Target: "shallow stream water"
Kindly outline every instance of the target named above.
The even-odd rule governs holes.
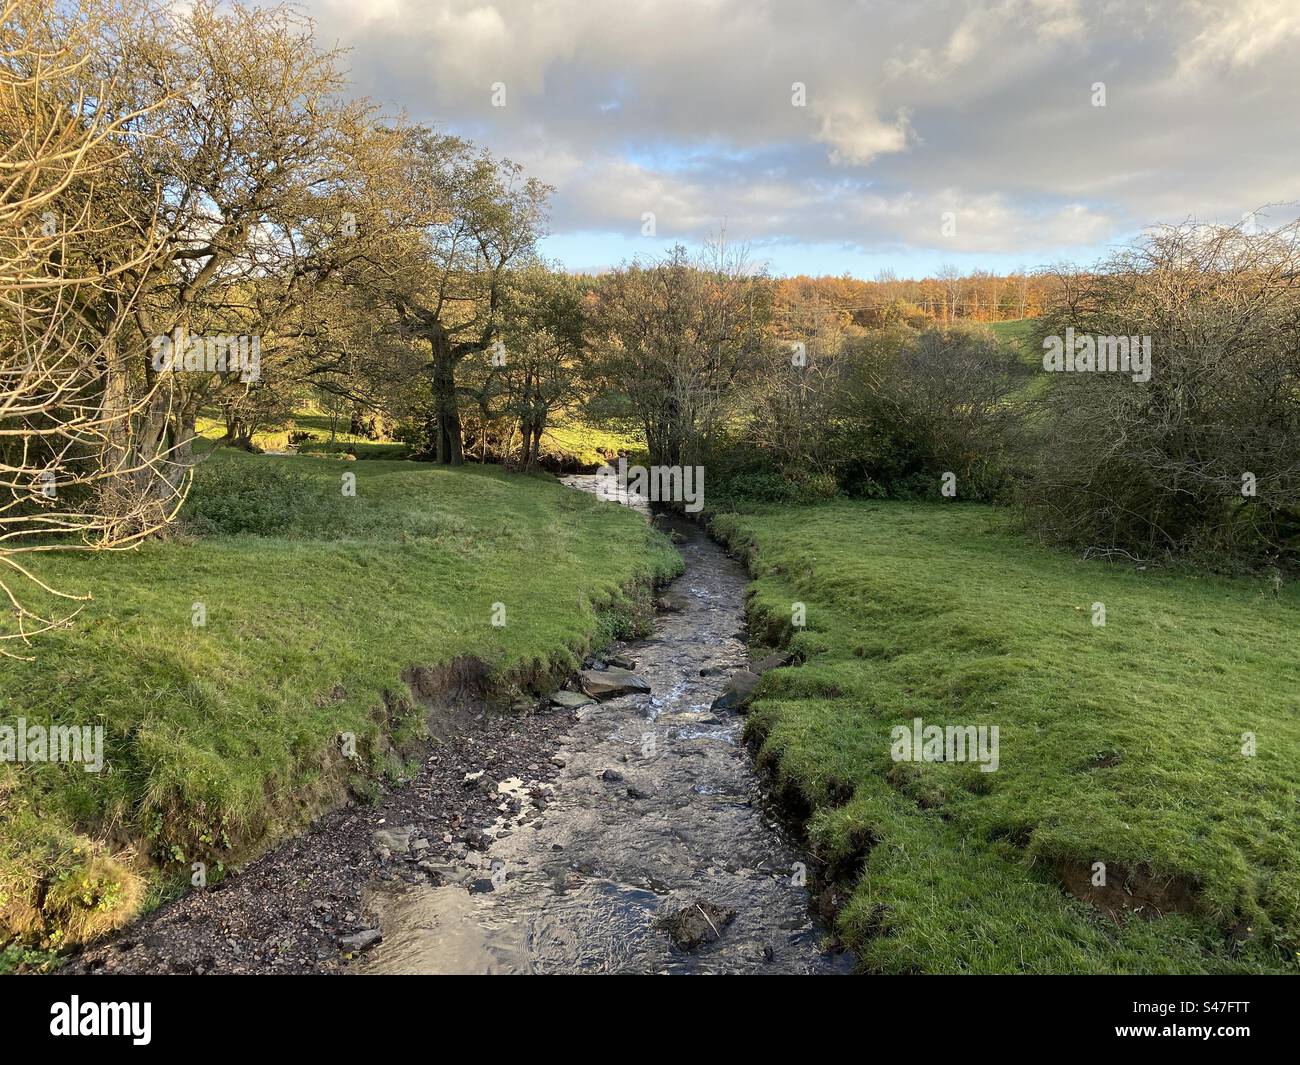
[[[741,736],[743,717],[733,711],[709,709],[731,673],[747,664],[742,625],[745,571],[693,525],[681,524],[686,570],[666,592],[684,609],[659,615],[653,635],[623,648],[653,690],[583,707],[556,757],[564,765],[552,784],[516,779],[494,782],[502,798],[498,822],[481,826],[494,839],[489,848],[445,869],[446,886],[384,887],[372,893],[367,903],[379,916],[384,938],[355,968],[372,973],[826,973],[847,971],[850,960],[822,949],[824,933],[810,917],[807,892],[800,882],[800,853],[765,802]],[[676,948],[655,918],[702,903],[736,912],[717,939],[689,952]],[[573,477],[565,483],[591,491],[595,478]]]

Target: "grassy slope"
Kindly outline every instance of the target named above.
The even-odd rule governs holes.
[[[1033,401],[1042,397],[1050,385],[1050,375],[1042,371],[1042,352],[1031,343],[1031,336],[1037,319],[1024,318],[991,323],[986,326],[995,336],[1014,351],[1019,361],[1023,382],[1016,390],[1014,398],[1020,402]]]
[[[1295,970],[1300,939],[1300,840],[1296,833],[1300,780],[1300,595],[1293,584],[1277,598],[1260,583],[1119,568],[1048,552],[1011,535],[996,510],[961,505],[845,503],[722,517],[717,527],[734,541],[756,547],[754,608],[761,616],[789,621],[792,601],[806,602],[808,628],[793,640],[808,662],[767,676],[751,721],[769,757],[815,807],[812,835],[827,858],[844,860],[869,837],[876,840],[841,927],[870,970],[899,972],[1106,972]],[[1063,894],[1051,871],[1060,861],[1108,862],[1111,877],[1142,868],[1196,885],[1196,913],[1116,922]],[[1000,727],[1001,769],[985,775],[968,765],[893,763],[888,730],[917,716],[936,724],[995,724]],[[1252,931],[1237,953],[1225,949],[1225,932],[1240,920]],[[1241,735],[1257,733],[1258,756],[1242,757]],[[1091,604],[1105,602],[1107,626],[1092,626]]]
[[[318,447],[335,446],[341,449],[349,445],[375,447],[375,441],[347,432],[349,420],[346,415],[336,418],[335,445],[329,445],[330,433],[330,419],[328,415],[307,411],[295,413],[293,418],[294,430],[311,433],[318,439],[307,442]],[[288,445],[289,429],[284,426],[261,429],[253,435],[253,443],[265,450],[284,450]],[[219,440],[224,434],[224,423],[218,418],[207,415],[200,415],[196,423],[196,430],[199,436],[211,440]]]
[[[542,434],[542,454],[560,458],[571,456],[586,467],[602,465],[607,461],[603,453],[609,451],[620,453],[633,453],[644,450],[645,444],[642,435],[617,432],[603,429],[575,420],[548,427]]]
[[[61,765],[0,766],[0,902],[20,907],[35,880],[82,875],[87,857],[109,849],[86,837],[144,838],[178,862],[222,860],[301,818],[293,798],[310,805],[339,784],[338,732],[356,732],[371,773],[384,769],[382,734],[402,726],[378,713],[385,692],[406,693],[400,672],[410,665],[443,663],[460,654],[478,655],[499,671],[561,669],[614,622],[596,609],[625,602],[624,587],[669,572],[679,561],[666,540],[635,515],[545,480],[469,468],[453,471],[410,463],[259,457],[221,451],[213,463],[273,464],[307,476],[321,506],[303,509],[302,525],[268,537],[245,535],[206,538],[192,544],[151,544],[132,554],[45,557],[39,571],[66,589],[93,592],[94,600],[72,629],[43,639],[35,663],[0,662],[0,719],[104,725],[110,771],[100,775]],[[357,473],[357,498],[341,497],[342,472]],[[207,627],[191,626],[192,603],[206,604]],[[506,604],[506,627],[491,626],[492,603]],[[110,911],[118,903],[103,898],[91,904]]]

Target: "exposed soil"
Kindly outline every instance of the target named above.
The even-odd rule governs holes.
[[[1169,913],[1191,913],[1197,908],[1195,886],[1181,879],[1154,877],[1142,870],[1127,870],[1123,866],[1111,864],[1106,865],[1106,883],[1100,886],[1093,883],[1094,874],[1090,864],[1079,861],[1061,861],[1056,864],[1055,871],[1066,891],[1076,898],[1098,908],[1116,920],[1135,915],[1147,918],[1157,918]]]

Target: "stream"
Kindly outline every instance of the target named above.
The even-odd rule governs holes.
[[[767,804],[741,739],[744,718],[734,711],[709,709],[730,675],[747,664],[742,628],[746,572],[693,524],[679,523],[686,570],[665,592],[680,609],[658,615],[654,634],[621,647],[652,692],[624,695],[582,708],[555,758],[560,771],[550,784],[516,778],[493,782],[501,800],[496,824],[481,825],[491,844],[442,869],[443,886],[383,884],[369,890],[366,905],[379,917],[384,939],[352,968],[361,973],[829,973],[850,971],[851,958],[822,949],[826,932],[813,921],[800,875],[800,852]],[[709,934],[696,949],[678,949],[656,919],[680,911],[703,917]],[[566,484],[593,491],[594,477],[570,477]]]

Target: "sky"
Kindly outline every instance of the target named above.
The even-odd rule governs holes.
[[[672,243],[694,244],[721,230],[775,274],[931,276],[945,266],[1003,272],[1068,262],[1090,264],[1149,225],[1187,221],[1278,224],[1300,215],[1300,0],[575,0],[299,0],[315,21],[321,44],[342,46],[357,92],[443,130],[469,137],[555,187],[543,254],[572,270],[593,270],[660,253]]]

